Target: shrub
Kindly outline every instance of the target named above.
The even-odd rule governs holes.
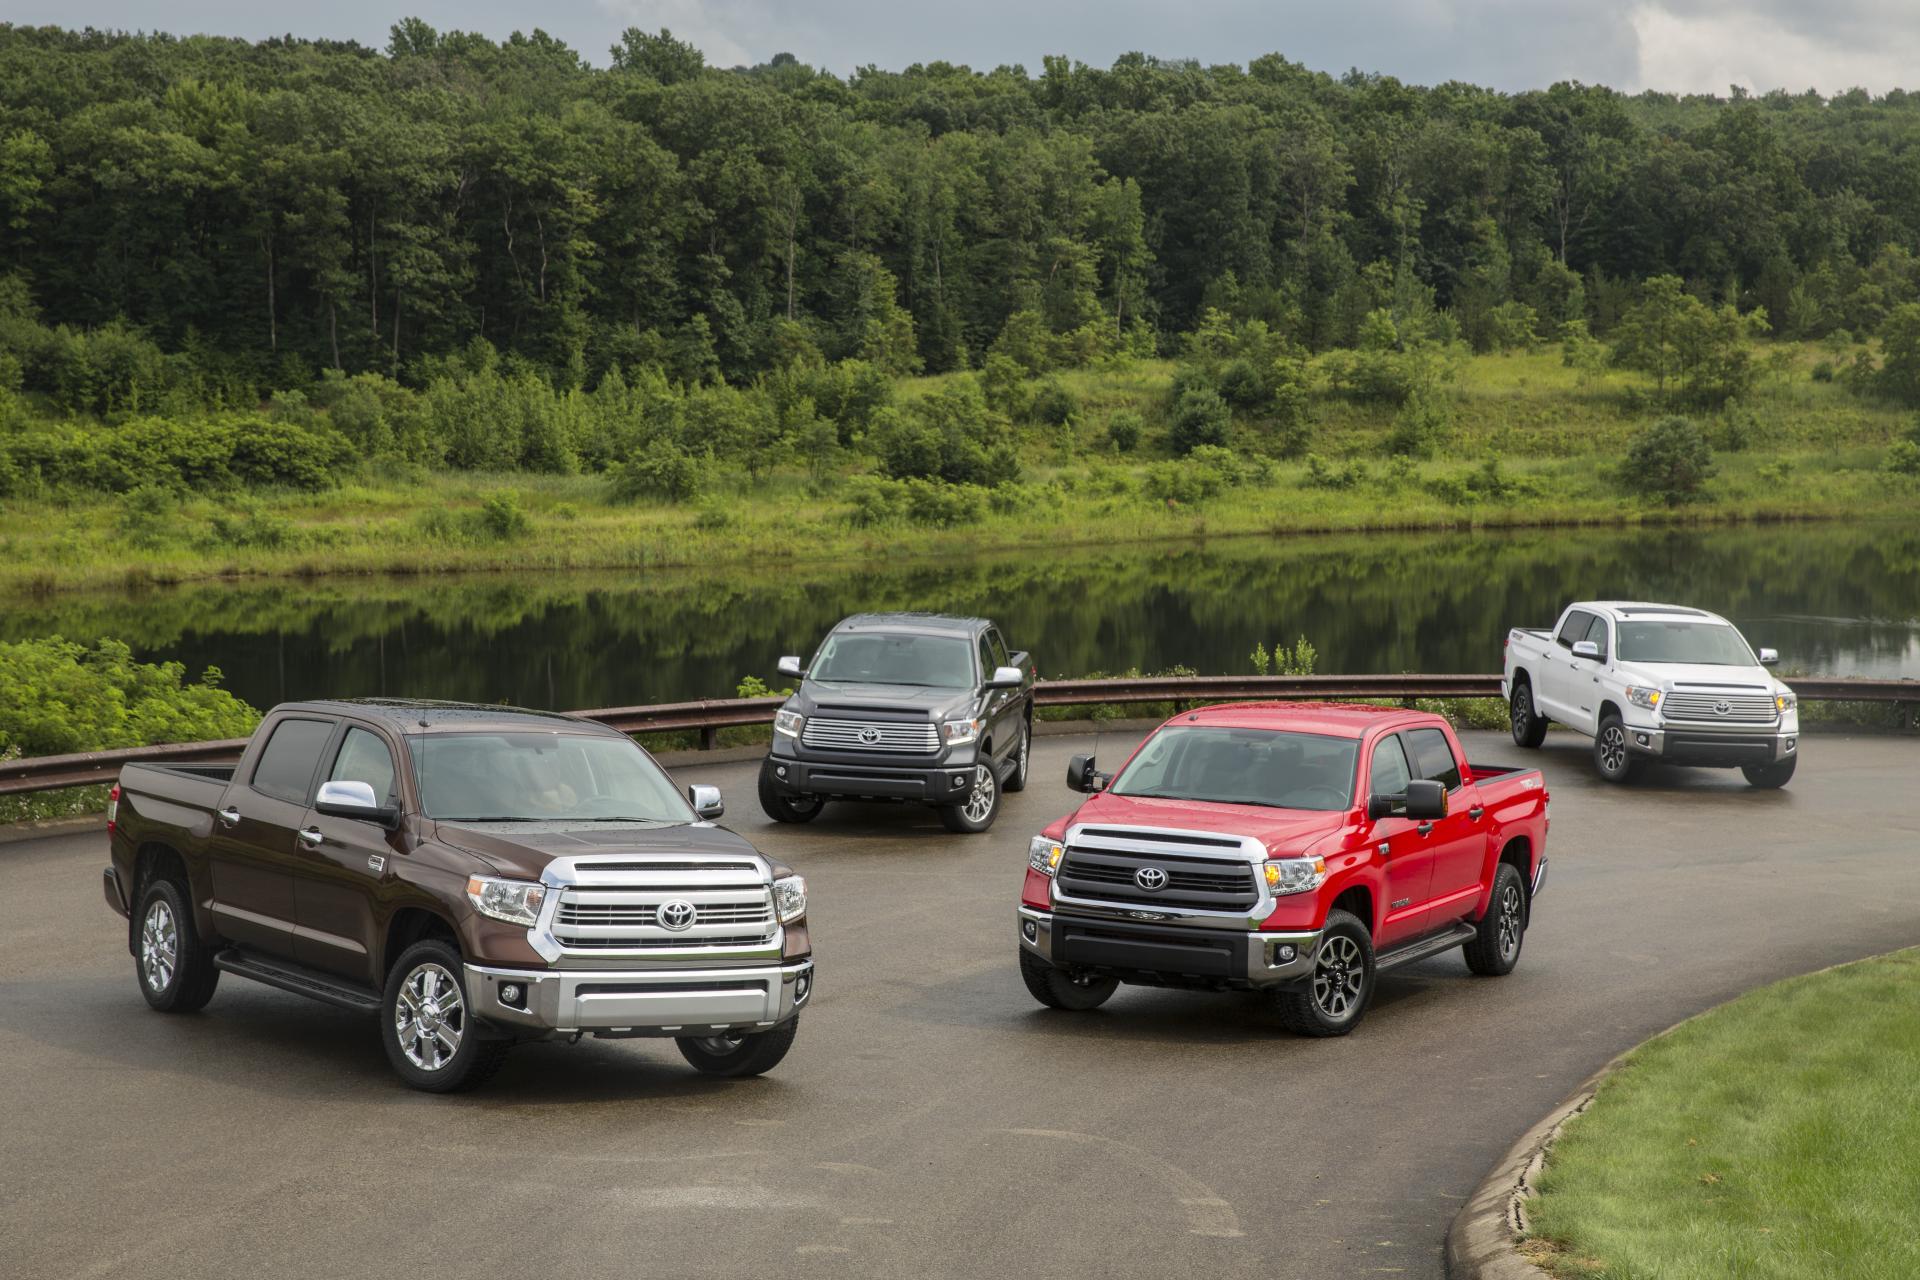
[[[1438,396],[1421,394],[1410,397],[1402,406],[1386,439],[1386,450],[1390,454],[1421,458],[1431,457],[1446,435],[1451,425],[1450,405]]]
[[[1144,488],[1149,496],[1170,504],[1196,505],[1246,481],[1255,473],[1228,450],[1217,446],[1197,446],[1190,455],[1177,461],[1157,464],[1147,472]]]
[[[904,483],[880,476],[862,475],[851,478],[844,489],[849,503],[848,520],[854,527],[869,528],[888,524],[900,518],[905,508]]]
[[[1666,416],[1636,434],[1629,448],[1621,478],[1626,489],[1655,496],[1672,508],[1698,498],[1713,473],[1712,451],[1705,435],[1693,421],[1683,416]]]
[[[178,536],[179,496],[174,490],[160,484],[146,484],[121,495],[115,518],[116,535],[125,543],[139,549],[154,549],[170,544]]]
[[[1137,447],[1143,432],[1143,422],[1139,414],[1129,411],[1118,411],[1109,418],[1107,432],[1110,443],[1117,452],[1130,453]]]
[[[245,736],[259,720],[259,713],[219,687],[221,672],[209,666],[197,682],[185,682],[185,668],[179,663],[147,664],[134,662],[125,643],[105,639],[89,647],[57,637],[0,644],[0,750],[15,749],[27,757],[169,742],[184,742]]]
[[[216,512],[209,520],[209,542],[218,547],[276,549],[295,545],[298,539],[292,521],[260,508],[257,504],[247,503],[230,512]]]
[[[908,412],[888,414],[873,427],[872,442],[887,474],[896,479],[941,479],[951,483],[990,486],[1016,480],[1020,469],[1007,422],[989,407],[978,381],[969,375],[956,378],[911,405]]]
[[[1309,453],[1306,458],[1306,472],[1302,480],[1304,487],[1337,490],[1351,489],[1365,480],[1367,473],[1363,463],[1351,462],[1343,467],[1332,467],[1318,455]]]
[[[1837,375],[1834,361],[1823,359],[1813,364],[1810,375],[1812,380],[1818,383],[1832,383]]]
[[[1173,407],[1169,420],[1169,438],[1176,454],[1187,454],[1202,446],[1220,446],[1226,443],[1231,422],[1231,412],[1227,404],[1216,391],[1202,387],[1191,387],[1180,394]]]
[[[1234,409],[1249,412],[1261,410],[1268,405],[1270,397],[1269,389],[1259,370],[1250,359],[1240,358],[1226,362],[1216,379],[1219,396]]]
[[[531,531],[531,520],[528,514],[519,504],[518,494],[512,490],[503,490],[487,497],[474,517],[473,528],[479,539],[491,541],[510,541],[524,536]]]
[[[233,434],[228,469],[236,480],[249,485],[278,485],[305,490],[320,490],[336,485],[340,471],[351,456],[351,448],[338,433],[326,428],[309,428],[290,423],[256,418],[237,421],[231,428]]]
[[[1883,465],[1886,472],[1895,476],[1909,478],[1920,478],[1920,445],[1911,440],[1897,440],[1890,446]]]
[[[905,482],[905,511],[908,518],[915,523],[938,527],[955,527],[979,522],[986,514],[986,489],[970,484],[952,484],[940,481],[915,478]]]
[[[1263,642],[1258,642],[1249,658],[1255,675],[1300,676],[1313,676],[1317,662],[1317,651],[1303,634],[1291,648],[1277,642],[1270,654]]]
[[[737,524],[737,518],[731,504],[717,497],[709,497],[702,501],[695,517],[694,523],[697,528],[708,531],[724,530]]]
[[[656,441],[653,445],[636,455],[609,468],[611,500],[620,503],[632,503],[645,499],[683,502],[695,496],[706,484],[706,469],[701,460],[664,441]]]
[[[1077,397],[1065,386],[1057,381],[1050,380],[1041,386],[1034,395],[1030,412],[1034,421],[1053,426],[1063,426],[1073,419],[1079,409]]]

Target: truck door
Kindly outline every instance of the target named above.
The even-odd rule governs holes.
[[[1573,643],[1586,639],[1595,616],[1583,610],[1570,610],[1562,620],[1551,641],[1545,648],[1540,677],[1536,683],[1535,696],[1537,704],[1551,719],[1573,726],[1576,718],[1573,708],[1574,680],[1577,675],[1584,683],[1587,674],[1583,664],[1576,662],[1571,653]]]
[[[1017,696],[1017,690],[985,690],[982,700],[983,737],[991,737],[995,762],[1007,760],[1017,743],[1017,724],[1009,713]],[[982,684],[990,680],[999,665],[1005,665],[1007,656],[1004,645],[991,630],[980,633],[977,644]]]
[[[309,809],[301,838],[301,854],[295,878],[295,958],[305,964],[369,984],[375,980],[374,966],[382,887],[390,882],[390,863],[401,851],[398,834],[371,820],[324,815]],[[397,805],[400,800],[400,779],[389,742],[369,727],[348,722],[334,740],[321,781],[359,781],[368,784],[382,804]]]
[[[334,730],[334,721],[291,715],[263,730],[270,735],[244,778],[236,774],[217,810],[209,848],[213,887],[212,911],[220,934],[232,941],[285,959],[293,955],[294,893],[297,835],[311,795],[322,752]]]
[[[1475,802],[1476,791],[1464,778],[1463,764],[1456,757],[1447,735],[1438,728],[1419,728],[1404,733],[1415,776],[1440,782],[1448,791],[1448,813],[1432,822],[1425,837],[1433,859],[1429,915],[1424,927],[1435,932],[1470,913],[1477,904],[1486,860],[1488,821]]]
[[[1433,846],[1410,819],[1389,816],[1374,820],[1371,838],[1378,856],[1382,858],[1387,900],[1382,906],[1379,934],[1374,941],[1377,952],[1425,933],[1433,865]],[[1408,781],[1415,776],[1400,735],[1381,737],[1372,750],[1368,794],[1396,795],[1405,793]]]

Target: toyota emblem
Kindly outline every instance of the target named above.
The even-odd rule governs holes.
[[[1731,703],[1726,700],[1718,700],[1713,706],[1713,711],[1718,715],[1725,716],[1731,714],[1733,709]]]
[[[1149,866],[1138,869],[1134,876],[1136,884],[1143,890],[1149,892],[1157,892],[1165,888],[1168,883],[1168,874],[1163,868]]]
[[[666,902],[657,909],[656,920],[659,926],[669,931],[682,931],[690,927],[695,921],[697,912],[694,904],[683,899]]]
[[[880,729],[873,727],[864,727],[858,733],[858,738],[861,743],[871,745],[878,743],[881,737]]]

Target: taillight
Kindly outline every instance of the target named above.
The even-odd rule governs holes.
[[[106,810],[107,822],[107,829],[110,834],[115,830],[118,804],[120,796],[120,788],[117,783],[110,788]]]

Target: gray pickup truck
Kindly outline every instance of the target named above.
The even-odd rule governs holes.
[[[693,786],[684,797],[650,755],[619,731],[574,717],[496,707],[414,701],[324,701],[280,705],[263,720],[237,766],[127,765],[111,795],[105,899],[127,922],[141,995],[157,1010],[182,1013],[205,1006],[223,972],[376,1016],[388,1059],[406,1084],[438,1093],[471,1086],[491,1075],[512,1043],[554,1037],[672,1037],[690,1064],[709,1075],[756,1076],[786,1056],[814,981],[804,879],[712,821],[723,813],[718,790]]]
[[[759,776],[762,809],[778,823],[810,822],[829,800],[917,802],[935,807],[949,831],[984,833],[996,819],[1002,791],[1021,791],[1028,780],[1035,666],[1026,652],[1011,652],[990,620],[915,613],[852,615],[834,627],[806,667],[796,655],[779,658],[778,671],[802,682],[775,718],[773,745]]]

